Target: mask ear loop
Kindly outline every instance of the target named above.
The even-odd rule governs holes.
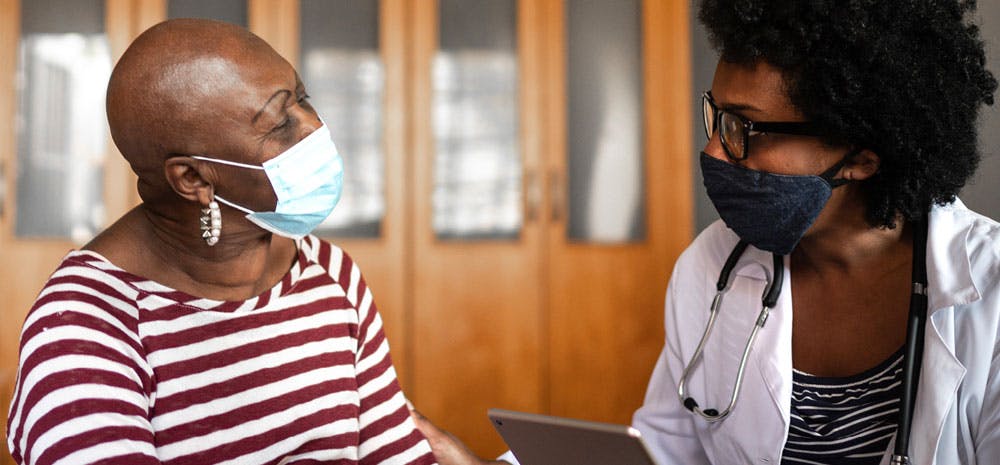
[[[855,148],[846,154],[843,158],[830,168],[819,175],[819,177],[828,183],[833,189],[852,182],[852,180],[844,178],[835,179],[833,178],[846,164],[848,160],[849,160],[858,154],[864,149],[861,148]]]
[[[243,168],[265,171],[264,167],[256,165],[245,164],[243,163],[220,159],[195,155],[191,155],[190,158],[205,161]],[[243,212],[249,215],[255,212],[244,207],[229,201],[216,194],[214,199],[226,205]]]
[[[243,212],[249,215],[255,213],[255,212],[249,209],[227,200],[216,194],[214,199],[226,205]]]

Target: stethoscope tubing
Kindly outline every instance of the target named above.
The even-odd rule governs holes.
[[[910,436],[921,366],[928,308],[926,257],[926,249],[928,230],[928,221],[926,217],[914,223],[912,267],[912,285],[905,348],[902,393],[894,453],[891,460],[891,465],[906,465],[910,463],[908,453]]]
[[[687,379],[701,359],[704,348],[717,319],[723,297],[730,284],[730,275],[747,247],[747,243],[740,241],[734,248],[727,259],[717,282],[717,290],[710,309],[709,320],[694,353],[684,369],[678,384],[678,394],[684,407],[712,423],[719,422],[727,417],[735,406],[743,380],[749,355],[760,329],[766,324],[770,311],[776,304],[782,288],[784,270],[783,257],[773,253],[773,272],[762,295],[762,306],[742,353],[735,383],[727,407],[720,412],[715,409],[701,409],[698,404],[686,391]]]

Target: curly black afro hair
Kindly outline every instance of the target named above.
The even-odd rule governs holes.
[[[975,0],[703,0],[699,14],[723,60],[744,66],[762,60],[780,69],[792,103],[809,119],[829,127],[833,136],[829,142],[846,143],[870,149],[882,159],[878,173],[862,183],[866,197],[868,221],[874,226],[893,227],[900,214],[904,220],[921,218],[932,203],[950,203],[978,167],[976,119],[981,103],[992,104],[997,81],[985,66],[985,53],[978,27],[967,19],[975,11]]]

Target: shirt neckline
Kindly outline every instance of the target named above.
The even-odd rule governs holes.
[[[286,294],[294,288],[309,262],[305,249],[309,244],[303,239],[295,240],[296,256],[287,272],[270,288],[257,295],[244,300],[218,300],[196,296],[170,287],[148,278],[124,270],[96,251],[80,249],[71,251],[65,259],[80,262],[115,276],[125,282],[138,292],[137,301],[151,298],[197,309],[220,312],[244,312],[260,309],[279,297]]]

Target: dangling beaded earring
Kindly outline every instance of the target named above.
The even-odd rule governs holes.
[[[212,200],[207,208],[201,209],[202,215],[200,218],[200,226],[202,233],[202,237],[206,242],[208,246],[214,246],[218,241],[221,234],[222,221],[221,220],[221,212],[217,202]]]

